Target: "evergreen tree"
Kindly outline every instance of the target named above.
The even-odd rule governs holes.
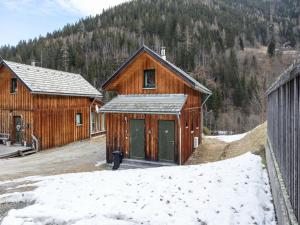
[[[239,39],[239,45],[241,50],[244,51],[244,45],[243,40],[240,36]]]
[[[273,57],[275,54],[275,49],[276,45],[275,44],[275,40],[272,38],[268,46],[267,52],[269,56],[269,57]]]

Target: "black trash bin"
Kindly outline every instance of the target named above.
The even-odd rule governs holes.
[[[111,169],[116,170],[117,170],[122,162],[123,157],[123,153],[120,151],[114,151],[112,152],[113,158],[113,168]]]

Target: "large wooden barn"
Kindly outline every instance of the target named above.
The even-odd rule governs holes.
[[[144,45],[118,69],[102,86],[102,90],[115,92],[119,95],[102,107],[100,111],[106,113],[107,147],[107,161],[112,162],[112,151],[117,150],[122,151],[126,158],[169,162],[181,164],[185,162],[192,153],[194,148],[201,142],[201,137],[202,121],[201,110],[204,102],[211,95],[211,91],[180,69],[166,60],[163,48],[161,56]]]
[[[104,131],[103,121],[104,117],[99,111],[100,107],[103,105],[100,99],[102,95],[80,75],[76,74],[53,70],[1,60],[0,65],[0,134],[10,140],[12,144],[21,145],[31,145],[33,140],[37,141],[40,149],[45,149],[66,144],[72,142],[85,139]]]

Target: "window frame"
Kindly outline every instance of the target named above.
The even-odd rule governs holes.
[[[82,126],[83,124],[83,120],[82,113],[81,112],[77,112],[75,115],[75,122],[76,126]],[[79,124],[77,119],[79,115],[80,117],[79,116],[80,120],[80,122]]]
[[[17,93],[18,86],[17,83],[17,78],[11,78],[10,87],[10,93],[13,94]]]
[[[143,79],[143,89],[156,89],[156,76],[155,69],[146,69],[144,70]],[[147,72],[153,72],[154,80],[154,86],[146,86],[146,76]]]

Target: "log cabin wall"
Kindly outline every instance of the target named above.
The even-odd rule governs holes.
[[[22,140],[28,142],[26,143],[31,143],[31,137],[33,125],[33,116],[32,112],[33,106],[33,97],[27,88],[21,81],[17,80],[17,90],[15,93],[11,93],[10,86],[11,88],[11,79],[16,78],[11,72],[11,71],[4,67],[1,67],[0,70],[0,133],[6,133],[11,135],[12,141],[14,141],[14,126],[13,121],[15,116],[20,116],[22,120]]]
[[[90,109],[91,99],[84,97],[56,96],[45,95],[34,95],[34,120],[35,124],[34,129],[34,133],[41,143],[41,149],[45,149],[66,144],[77,141],[89,138],[90,120]],[[81,113],[82,117],[82,125],[76,125],[76,117],[75,119],[77,113]]]
[[[106,124],[107,136],[106,140],[107,148],[107,156],[108,162],[112,162],[112,151],[117,150],[122,151],[125,155],[125,157],[129,157],[129,147],[130,143],[129,126],[129,121],[132,119],[145,119],[145,156],[147,160],[158,161],[158,120],[170,120],[175,121],[175,143],[177,143],[175,146],[175,159],[178,163],[178,128],[177,117],[174,115],[165,115],[143,114],[132,114],[110,113],[106,113]]]
[[[188,97],[181,114],[181,128],[182,132],[181,139],[181,164],[186,161],[193,151],[193,147],[194,137],[199,137],[199,142],[201,142],[201,93],[191,88],[188,83],[187,83],[176,75],[173,71],[165,67],[158,61],[150,55],[146,53],[143,53],[138,57],[105,88],[106,91],[115,91],[119,94],[123,95],[138,94],[186,94]],[[116,149],[128,151],[129,145],[124,146],[120,140],[124,135],[125,129],[123,124],[125,114],[107,114],[106,122],[107,131],[107,135],[108,157],[111,161],[111,150]],[[147,89],[143,88],[144,80],[144,70],[148,69],[155,69],[156,88],[152,89]],[[146,141],[146,147],[147,155],[150,160],[157,160],[157,132],[156,135],[156,139],[154,138],[149,142]],[[159,115],[134,115],[127,114],[128,118],[132,117],[154,117]],[[157,123],[155,118],[152,125],[156,131],[157,128]],[[176,117],[172,116],[168,116],[176,120],[176,127],[178,126]],[[119,131],[123,134],[119,137],[118,138]],[[178,129],[176,128],[176,133],[178,133]],[[124,140],[127,144],[128,140]]]

